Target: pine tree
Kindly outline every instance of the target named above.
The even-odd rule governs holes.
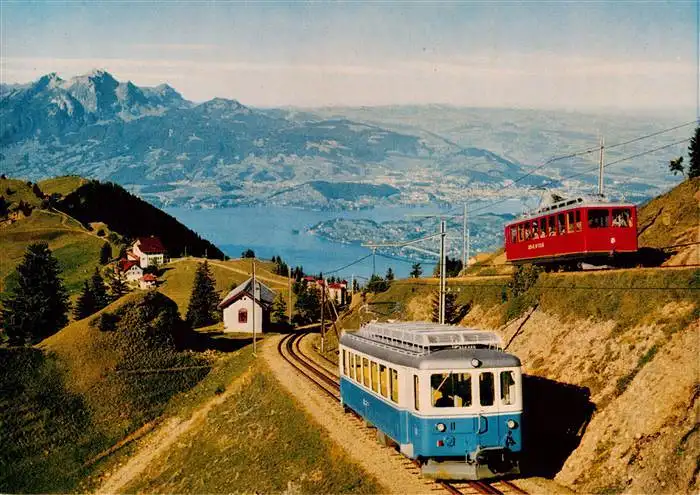
[[[454,323],[453,321],[457,313],[457,306],[456,302],[457,296],[455,292],[445,292],[445,323]],[[433,322],[439,322],[439,291],[435,291],[433,294],[432,303],[433,308],[432,315]]]
[[[217,308],[219,300],[215,287],[215,281],[206,259],[197,269],[186,315],[186,320],[191,328],[196,328],[210,325],[214,323],[218,320],[218,312]]]
[[[274,301],[272,315],[277,323],[283,325],[288,324],[287,305],[283,294],[278,293]]]
[[[128,292],[128,289],[126,284],[122,277],[115,271],[109,270],[107,273],[107,279],[106,283],[108,288],[109,295],[112,300],[116,300],[117,299]]]
[[[689,158],[689,162],[687,174],[689,179],[690,178],[700,177],[700,125],[695,130],[693,137],[691,137],[690,143],[688,148]]]
[[[390,266],[387,270],[385,277],[386,281],[393,281],[395,277],[394,274],[394,273],[391,267]]]
[[[3,300],[0,322],[11,345],[22,345],[39,341],[53,334],[68,323],[67,314],[69,307],[68,295],[60,277],[59,263],[52,254],[46,242],[29,245],[22,261],[16,269],[18,283],[7,298]]]
[[[423,271],[420,263],[416,263],[412,265],[412,269],[409,275],[413,278],[418,278],[422,275]]]
[[[90,289],[92,290],[95,306],[95,312],[105,307],[109,303],[109,299],[107,295],[107,289],[98,268],[95,268],[95,271],[92,277]]]
[[[105,242],[102,246],[100,252],[100,264],[102,265],[106,265],[111,260],[112,256],[112,250],[111,246],[109,242]]]
[[[683,176],[684,172],[684,168],[683,163],[684,158],[685,157],[681,156],[680,157],[670,160],[669,165],[669,171],[672,172],[675,177],[679,171]]]
[[[85,280],[83,289],[76,302],[76,305],[73,309],[73,315],[76,320],[79,320],[87,317],[93,314],[96,310],[96,303],[94,294],[90,285]]]

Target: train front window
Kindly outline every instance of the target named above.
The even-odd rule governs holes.
[[[607,228],[609,225],[609,209],[590,209],[588,212],[588,224],[589,228]]]
[[[480,373],[479,378],[479,384],[480,404],[483,406],[492,406],[494,403],[494,380],[493,373],[489,372]]]
[[[471,375],[468,373],[443,373],[431,375],[431,396],[432,406],[440,408],[447,407],[468,407],[472,405],[471,381]]]
[[[513,371],[502,371],[500,374],[501,396],[501,401],[502,405],[511,405],[515,403],[515,379]]]
[[[612,209],[612,227],[632,227],[631,213],[629,208],[622,208],[618,209]]]

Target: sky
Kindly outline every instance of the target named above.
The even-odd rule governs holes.
[[[318,2],[75,2],[15,2],[0,0],[0,81],[6,83],[28,82],[53,71],[65,79],[95,69],[106,69],[118,79],[149,86],[167,82],[191,100],[202,101],[215,97],[233,98],[251,106],[345,106],[437,103],[464,106],[582,110],[593,109],[696,109],[698,97],[698,0],[667,2]]]

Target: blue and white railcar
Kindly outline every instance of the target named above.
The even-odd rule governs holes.
[[[346,333],[341,337],[339,362],[341,402],[376,427],[380,438],[391,439],[408,458],[421,460],[423,474],[433,478],[475,480],[519,473],[519,457],[522,447],[522,383],[520,361],[516,356],[503,352],[500,338],[494,332],[428,323],[370,323],[354,333]]]

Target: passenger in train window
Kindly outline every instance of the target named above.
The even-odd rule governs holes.
[[[614,209],[613,212],[613,218],[612,227],[627,227],[631,226],[631,222],[630,213],[628,209]]]
[[[534,239],[539,239],[539,235],[538,222],[539,221],[535,220],[532,223],[533,240]]]
[[[540,221],[540,236],[541,238],[545,238],[547,233],[546,224],[546,218],[541,218]]]
[[[566,233],[565,224],[565,215],[563,214],[559,214],[558,217],[558,233],[561,235]]]
[[[575,230],[578,231],[582,231],[581,214],[580,210],[576,210],[578,211],[575,211]]]
[[[569,211],[568,213],[567,211],[567,232],[573,232],[574,230],[574,213],[573,211]]]
[[[556,233],[555,220],[554,216],[550,216],[548,217],[549,221],[549,235],[550,237],[558,235]]]

